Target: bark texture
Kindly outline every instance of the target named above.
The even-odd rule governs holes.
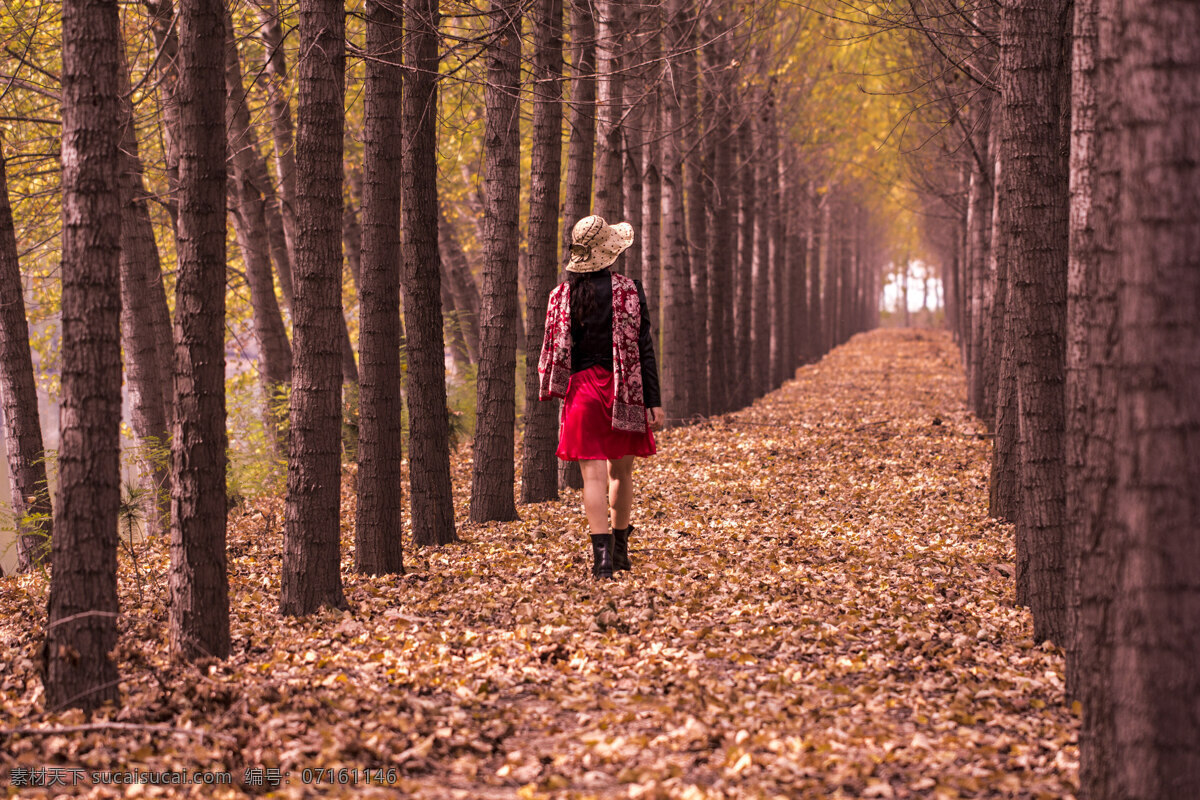
[[[44,649],[45,706],[51,711],[73,706],[88,709],[118,698],[118,670],[111,653],[117,642],[117,518],[119,503],[119,423],[121,415],[120,296],[119,258],[121,217],[118,188],[120,129],[120,40],[117,3],[112,0],[80,0],[63,5],[62,138],[62,311],[59,485],[52,534],[53,567],[48,604],[48,626]]]
[[[563,253],[570,247],[573,226],[580,219],[592,213],[592,182],[596,136],[596,30],[593,8],[584,0],[567,0],[571,30],[571,67],[572,73],[568,119],[569,135],[563,214]],[[559,487],[582,489],[583,483],[579,465],[575,462],[559,462]]]
[[[284,451],[282,397],[292,378],[293,355],[276,294],[273,279],[266,193],[270,187],[265,165],[260,154],[257,136],[252,125],[230,13],[225,9],[226,38],[223,43],[224,62],[225,114],[228,132],[231,179],[229,189],[234,210],[233,218],[236,240],[240,249],[251,301],[252,327],[258,348],[260,381],[264,397],[263,419],[278,448]],[[278,265],[290,274],[287,264]]]
[[[25,572],[50,558],[51,500],[46,475],[43,440],[39,417],[39,410],[13,220],[8,193],[4,156],[0,151],[0,397],[3,403],[3,420],[13,511],[17,521],[18,569]]]
[[[410,483],[413,541],[417,546],[443,544],[456,541],[449,461],[449,422],[446,401],[443,326],[440,305],[440,268],[438,248],[438,203],[436,179],[436,127],[438,51],[438,16],[436,0],[409,0],[403,5],[406,24],[405,63],[414,70],[408,73],[404,92],[402,125],[405,143],[402,171],[403,264],[402,273],[404,310],[407,330],[408,379],[407,392],[410,426]]]
[[[1066,643],[1064,396],[1068,205],[1067,127],[1063,123],[1069,119],[1069,1],[1057,0],[1051,3],[1016,3],[1003,7],[1001,30],[1001,60],[1004,119],[1001,143],[1006,187],[1004,213],[1012,293],[1010,311],[1014,316],[1017,387],[1021,429],[1020,488],[1022,499],[1017,521],[1019,546],[1028,549],[1030,607],[1034,618],[1034,639]],[[1024,557],[1018,552],[1018,570]]]
[[[290,265],[294,255],[297,236],[296,203],[296,176],[292,114],[287,91],[287,67],[283,49],[283,34],[279,9],[275,0],[260,0],[255,5],[266,55],[261,81],[265,84],[269,106],[274,157],[279,192],[281,220],[289,258],[286,270],[281,262],[276,264],[282,292],[289,305],[294,295]]]
[[[187,660],[227,657],[230,648],[229,593],[226,560],[226,449],[224,373],[226,132],[224,126],[224,45],[227,33],[224,4],[221,0],[182,0],[179,19],[180,61],[179,222],[178,226],[179,264],[176,290],[174,386],[176,412],[172,432],[171,606],[169,616],[172,653]]]
[[[297,209],[300,226],[294,270],[294,358],[290,404],[290,432],[282,573],[281,614],[306,615],[324,606],[345,608],[340,573],[340,457],[343,318],[341,308],[342,253],[341,248],[344,63],[344,8],[340,0],[302,0],[299,10],[301,59],[298,70]]]
[[[479,319],[480,301],[478,284],[471,271],[470,262],[460,243],[455,226],[446,216],[444,206],[439,209],[439,252],[442,264],[443,279],[447,281],[459,316],[459,321],[465,337],[472,362],[478,363],[479,353]]]
[[[367,50],[365,98],[361,275],[359,281],[361,379],[358,458],[358,500],[356,512],[356,570],[369,574],[403,573],[402,524],[402,428],[400,299],[400,186],[404,140],[397,133],[401,128],[402,90],[402,20],[391,0],[376,0],[367,4]]]
[[[474,443],[469,517],[475,522],[516,520],[514,452],[515,418],[516,322],[519,314],[517,292],[520,145],[517,95],[520,78],[521,8],[517,2],[492,2],[490,9],[490,37],[486,91],[484,261],[480,332],[480,359],[477,377],[477,421]]]
[[[663,135],[662,222],[665,240],[665,260],[662,271],[662,356],[660,364],[662,400],[669,424],[685,419],[693,412],[692,398],[689,394],[695,365],[690,363],[694,342],[693,313],[686,208],[684,200],[684,143],[680,132],[684,129],[684,113],[679,92],[664,92],[661,99]],[[678,55],[686,43],[686,22],[681,0],[672,0],[667,13],[668,20],[667,37],[671,55],[666,66],[674,86],[686,85],[683,76],[685,71]]]
[[[1106,75],[1101,75],[1099,119],[1117,102],[1115,148],[1104,147],[1099,164],[1118,163],[1120,175],[1117,247],[1119,267],[1115,393],[1115,480],[1112,521],[1116,579],[1109,611],[1112,627],[1111,690],[1096,701],[1112,710],[1111,739],[1102,742],[1090,758],[1109,756],[1113,782],[1099,798],[1141,799],[1200,796],[1200,670],[1200,536],[1196,535],[1200,512],[1200,142],[1196,135],[1200,114],[1196,75],[1200,72],[1200,42],[1182,32],[1200,29],[1200,8],[1194,2],[1132,0],[1119,5],[1114,26],[1106,12],[1099,25]],[[1105,38],[1116,35],[1116,51],[1110,61]]]
[[[540,350],[549,295],[556,283],[558,268],[558,217],[562,142],[563,0],[539,0],[534,7],[534,95],[527,272],[525,280],[527,301],[525,407],[522,462],[521,502],[538,502],[558,499],[556,446],[557,434],[556,403],[539,401],[539,378],[533,359]]]
[[[596,113],[597,117],[594,212],[612,224],[623,219],[623,148],[624,77],[622,73],[622,55],[623,19],[625,12],[625,0],[594,0],[595,13],[598,24],[596,47],[598,68]]]
[[[137,458],[141,474],[141,487],[145,492],[142,510],[147,532],[153,536],[169,530],[169,468],[162,451],[167,447],[168,433],[164,396],[170,389],[172,365],[160,363],[149,280],[151,275],[161,276],[161,266],[148,207],[130,97],[122,96],[122,136],[119,184],[122,217],[120,271],[122,302],[121,324],[126,376],[131,402],[130,422],[137,440]],[[127,62],[121,58],[122,85],[131,89]]]

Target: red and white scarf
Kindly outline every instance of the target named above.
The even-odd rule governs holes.
[[[641,433],[647,430],[638,342],[641,322],[639,297],[636,285],[626,276],[612,272],[613,330],[613,366],[615,391],[612,426],[614,430]],[[569,283],[565,282],[556,287],[550,295],[545,325],[545,335],[539,362],[539,398],[544,401],[554,397],[565,398],[571,373],[571,324]]]

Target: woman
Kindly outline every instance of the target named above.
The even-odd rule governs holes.
[[[640,284],[608,268],[632,244],[634,233],[628,222],[611,226],[595,215],[581,219],[573,228],[567,281],[555,287],[550,296],[539,368],[541,400],[563,397],[558,458],[580,463],[584,484],[582,502],[590,526],[594,577],[611,578],[614,570],[629,570],[628,543],[631,531],[633,457],[653,455],[657,450],[652,431],[660,429],[664,420],[646,298]]]

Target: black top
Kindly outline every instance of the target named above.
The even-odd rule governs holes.
[[[584,320],[583,326],[577,327],[573,318],[571,327],[572,347],[571,356],[572,374],[597,365],[613,370],[612,295],[611,271],[607,268],[586,275],[582,280],[588,282],[596,300],[592,314]],[[647,300],[641,282],[635,280],[639,298],[641,323],[638,340],[643,388],[643,401],[646,408],[660,407],[661,403],[659,380],[651,330]]]

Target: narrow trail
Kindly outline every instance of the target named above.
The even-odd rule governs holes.
[[[276,614],[280,501],[267,502],[232,525],[235,655],[200,679],[194,669],[171,666],[138,641],[165,637],[158,600],[128,612],[122,649],[132,707],[122,719],[208,727],[216,739],[105,733],[107,752],[133,752],[146,770],[178,759],[199,768],[277,766],[292,775],[282,797],[370,795],[363,787],[317,787],[300,780],[303,768],[395,765],[398,789],[416,798],[627,797],[1063,798],[1075,791],[1077,716],[1064,704],[1059,653],[1032,645],[1028,613],[1011,605],[1012,532],[986,517],[988,443],[964,407],[965,389],[954,346],[942,332],[879,331],[856,337],[749,409],[660,436],[660,455],[638,463],[632,574],[603,585],[588,578],[585,525],[575,492],[556,503],[521,507],[522,522],[462,527],[464,545],[405,554],[411,573],[401,578],[363,579],[342,565],[352,610],[281,622]],[[86,758],[88,736],[71,736],[51,754],[45,738],[19,740],[0,766]],[[26,578],[27,607],[0,610],[44,617],[43,590]],[[469,462],[463,457],[455,474],[460,520],[466,517]],[[37,697],[4,684],[8,710],[36,709]],[[352,502],[347,502],[344,553],[353,539]],[[150,573],[165,569],[165,552],[148,558]],[[263,791],[242,785],[227,796]],[[161,678],[139,676],[156,665]]]

